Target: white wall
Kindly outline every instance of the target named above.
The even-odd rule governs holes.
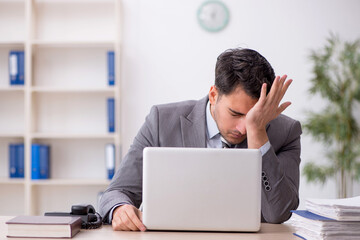
[[[196,13],[203,0],[123,0],[123,48],[121,65],[122,73],[122,130],[123,154],[125,154],[149,111],[151,105],[190,99],[199,99],[206,95],[214,80],[214,68],[217,56],[227,48],[246,47],[255,49],[267,58],[278,75],[286,74],[295,80],[284,98],[294,103],[284,113],[301,121],[305,119],[305,110],[319,110],[325,104],[317,97],[309,98],[307,91],[311,74],[311,65],[308,59],[310,50],[322,47],[330,31],[340,34],[342,39],[351,40],[360,37],[360,30],[358,25],[360,21],[360,0],[299,0],[295,1],[281,0],[223,0],[230,10],[230,22],[226,29],[218,33],[208,33],[201,29],[196,20]],[[300,195],[301,199],[300,208],[304,208],[304,199],[311,197],[337,197],[334,182],[330,181],[324,186],[306,183],[305,178],[301,177]],[[324,148],[315,142],[307,135],[302,134],[302,166],[309,160],[324,162]],[[360,195],[360,188],[358,184],[354,188],[354,194]]]

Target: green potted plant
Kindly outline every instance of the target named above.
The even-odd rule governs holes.
[[[308,163],[304,166],[303,172],[309,182],[319,182],[324,183],[328,178],[335,177],[338,185],[338,198],[350,197],[352,194],[351,190],[353,179],[360,179],[360,162],[357,160],[360,155],[360,141],[359,126],[354,117],[354,111],[360,112],[360,41],[347,42],[343,42],[336,36],[332,34],[323,48],[316,51],[311,52],[310,59],[313,64],[313,71],[314,76],[311,80],[310,94],[314,95],[318,94],[326,100],[327,106],[322,110],[318,112],[308,112],[308,117],[303,126],[306,132],[311,134],[315,140],[322,142],[326,145],[326,154],[329,164],[321,166],[312,162]]]

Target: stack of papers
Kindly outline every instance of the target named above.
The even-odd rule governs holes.
[[[338,239],[347,240],[360,239],[360,195],[359,197],[343,199],[310,199],[306,201],[306,206],[307,210],[302,210],[292,211],[293,213],[291,221],[296,230],[295,235],[303,239],[311,240],[316,239],[333,240]]]
[[[349,240],[360,239],[360,222],[356,221],[338,221],[317,215],[308,211],[304,210],[298,210],[294,211],[291,219],[296,231],[295,235],[303,239],[312,240],[322,239],[325,240]]]
[[[360,221],[360,196],[357,197],[340,199],[308,199],[306,202],[306,209],[311,212],[319,215],[334,219],[340,221]]]

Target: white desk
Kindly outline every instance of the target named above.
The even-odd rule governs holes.
[[[289,240],[293,239],[295,240],[300,239],[293,235],[294,229],[290,224],[262,224],[260,232],[254,233],[237,233],[205,232],[156,232],[152,231],[146,232],[129,232],[113,231],[110,225],[103,226],[99,229],[91,230],[81,230],[73,239],[99,240],[103,239],[110,240],[114,239],[119,240],[119,239],[140,240],[184,240],[188,239],[195,240],[211,240],[215,239],[228,240],[240,240],[244,239],[249,240]],[[6,221],[12,218],[8,216],[0,216],[0,240],[9,240],[14,238],[7,238],[6,239],[7,229]],[[21,239],[26,240],[33,239],[35,238],[16,238],[14,239]]]

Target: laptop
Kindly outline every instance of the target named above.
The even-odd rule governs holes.
[[[145,148],[143,152],[143,222],[148,230],[173,230],[196,231],[214,231],[255,232],[260,229],[261,219],[261,172],[262,162],[261,151],[254,149],[226,149],[204,148]]]

